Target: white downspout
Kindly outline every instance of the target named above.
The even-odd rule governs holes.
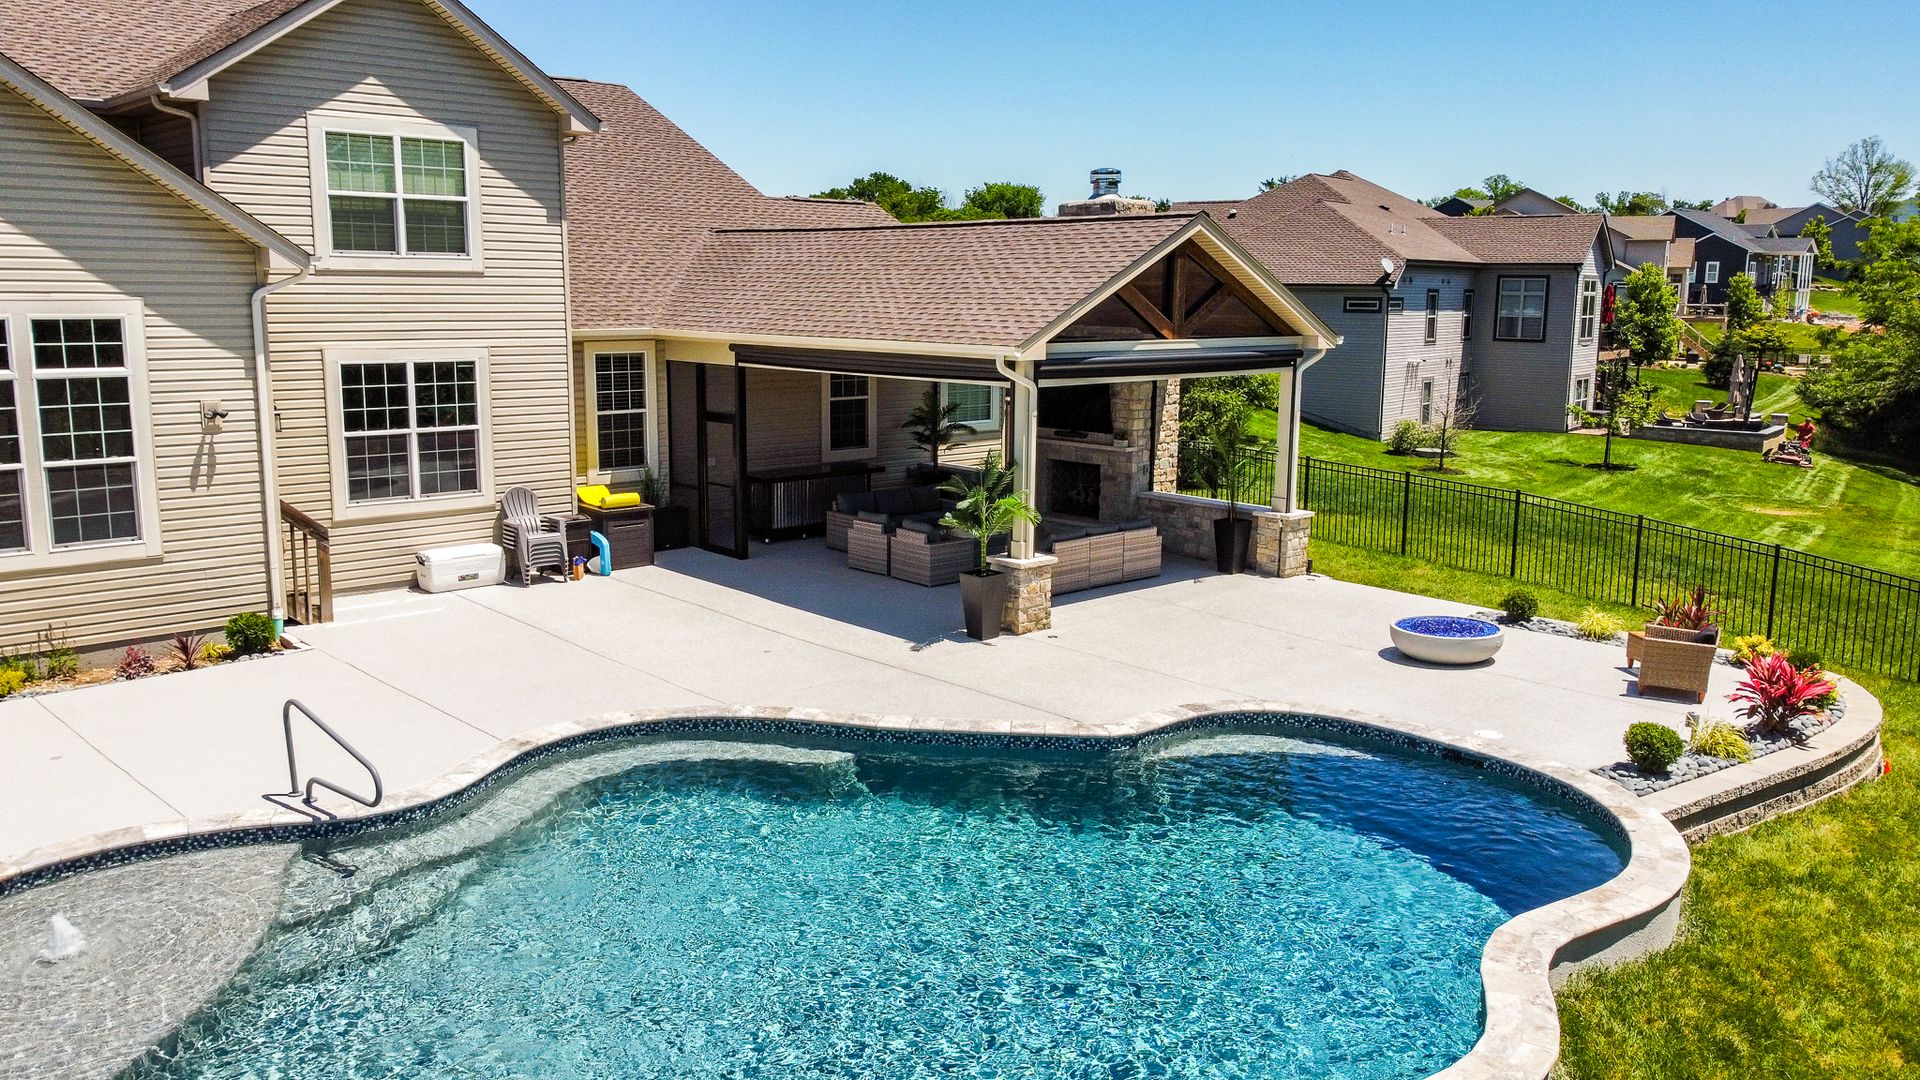
[[[255,407],[259,437],[263,534],[266,546],[269,594],[269,612],[278,638],[285,631],[285,591],[280,538],[276,456],[265,303],[266,296],[306,279],[313,271],[308,265],[287,278],[260,286],[251,295],[251,305],[254,355]]]
[[[1019,425],[1015,432],[1015,443],[1020,449],[1015,461],[1016,474],[1023,482],[1019,485],[1031,498],[1036,480],[1038,386],[1035,380],[1012,367],[1005,356],[995,358],[996,370],[1014,385],[1014,411]],[[1010,540],[1010,554],[1017,559],[1031,559],[1035,553],[1033,524],[1023,521],[1016,525]]]
[[[1297,498],[1302,392],[1301,377],[1305,370],[1324,357],[1329,349],[1322,347],[1297,361],[1285,380],[1289,400],[1285,404],[1286,414],[1280,418],[1281,434],[1284,440],[1276,463],[1273,508],[1283,513],[1291,513],[1298,509]]]
[[[195,180],[203,180],[203,155],[200,130],[197,115],[191,111],[165,104],[157,93],[149,97],[149,104],[157,111],[182,118],[187,121],[190,135],[192,156],[192,175]]]

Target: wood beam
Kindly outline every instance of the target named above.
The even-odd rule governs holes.
[[[1128,282],[1117,292],[1122,301],[1163,337],[1169,339],[1177,339],[1180,335],[1175,325],[1132,282]]]
[[[1241,301],[1277,335],[1289,335],[1297,332],[1289,328],[1276,325],[1268,313],[1268,305],[1254,294],[1227,269],[1202,248],[1194,244],[1188,244],[1182,250],[1217,279],[1228,290]]]
[[[1225,288],[1224,283],[1216,281],[1212,288],[1207,291],[1195,305],[1183,312],[1180,325],[1184,336],[1192,336],[1190,328],[1197,326],[1217,311],[1233,294]]]

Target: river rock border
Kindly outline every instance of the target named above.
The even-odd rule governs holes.
[[[1308,709],[1277,701],[1239,700],[1166,708],[1117,722],[931,720],[789,708],[617,712],[544,726],[503,741],[449,772],[393,795],[391,807],[320,822],[296,819],[287,811],[269,810],[123,829],[38,849],[11,866],[0,866],[0,894],[93,869],[180,852],[254,843],[324,839],[417,819],[448,810],[558,752],[601,741],[629,736],[736,733],[926,745],[1100,752],[1131,748],[1197,729],[1273,723],[1398,745],[1530,784],[1586,810],[1620,838],[1627,850],[1627,865],[1613,879],[1593,889],[1514,917],[1494,930],[1482,953],[1483,1034],[1466,1056],[1436,1075],[1447,1080],[1547,1077],[1558,1058],[1559,1029],[1552,985],[1574,967],[1640,955],[1667,946],[1677,930],[1681,893],[1691,865],[1688,845],[1666,818],[1610,781],[1556,761],[1534,758],[1497,744],[1359,711]]]

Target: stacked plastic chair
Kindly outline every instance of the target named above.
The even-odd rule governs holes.
[[[563,581],[568,579],[568,560],[564,524],[559,518],[540,516],[537,493],[529,487],[517,486],[505,492],[501,501],[501,537],[503,546],[512,552],[520,584],[529,586],[536,572],[550,569],[560,574]]]

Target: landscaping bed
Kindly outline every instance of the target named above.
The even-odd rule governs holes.
[[[1663,771],[1644,770],[1629,760],[1592,770],[1597,774],[1621,785],[1640,797],[1741,764],[1738,759],[1717,757],[1689,751]],[[1845,715],[1846,701],[1840,697],[1824,712],[1792,721],[1789,726],[1790,734],[1767,735],[1749,732],[1746,737],[1752,760],[1801,744],[1813,735],[1839,721]]]

